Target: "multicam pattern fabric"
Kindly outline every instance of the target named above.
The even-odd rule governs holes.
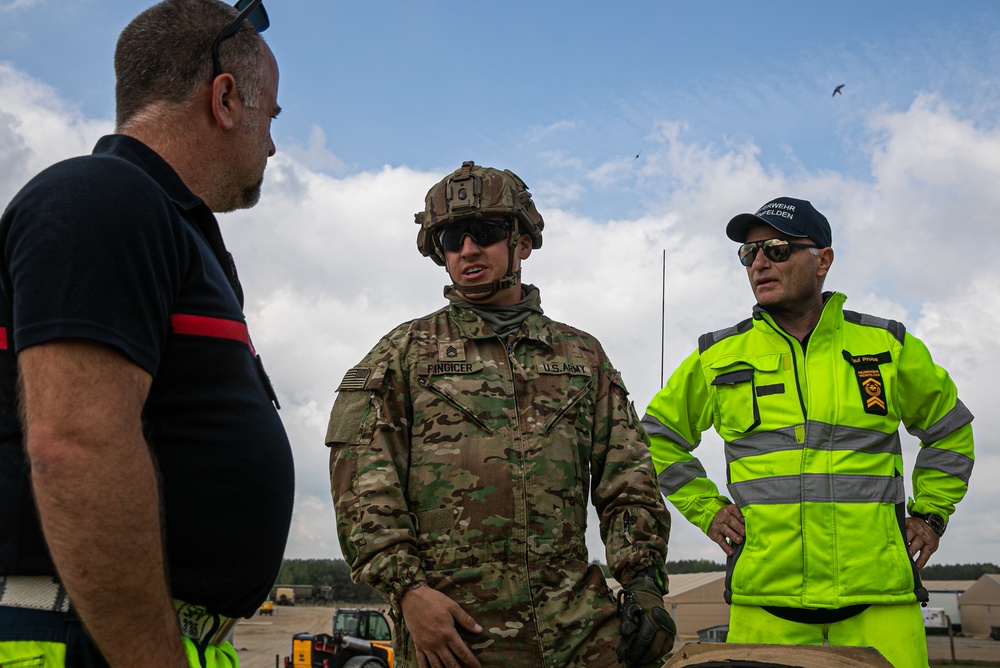
[[[422,255],[429,257],[440,266],[445,266],[444,256],[434,240],[435,231],[462,219],[475,218],[514,218],[518,221],[521,231],[531,236],[533,248],[541,248],[544,223],[534,204],[526,184],[512,171],[479,166],[471,161],[465,161],[462,166],[433,186],[428,192],[425,199],[425,209],[414,214],[415,221],[420,227],[417,238],[417,245]]]
[[[594,337],[533,312],[509,342],[501,341],[473,311],[454,305],[400,326],[381,340],[340,386],[326,439],[331,448],[331,483],[341,544],[356,580],[370,583],[391,603],[397,625],[394,640],[398,666],[416,665],[414,649],[402,621],[398,598],[414,583],[424,582],[454,599],[486,629],[480,636],[464,636],[483,665],[552,666],[616,665],[619,626],[614,602],[599,567],[589,564],[585,536],[588,496],[596,507],[609,568],[618,581],[628,582],[637,571],[652,566],[663,576],[671,520],[656,485],[646,438],[620,378]]]

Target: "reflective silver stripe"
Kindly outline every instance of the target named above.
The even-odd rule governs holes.
[[[753,504],[794,504],[804,502],[833,503],[902,503],[905,495],[903,479],[899,477],[879,476],[823,474],[804,474],[789,476],[778,476],[730,484],[728,488],[734,501],[741,507]]]
[[[926,445],[930,445],[942,439],[962,427],[972,422],[973,416],[966,406],[958,399],[954,408],[926,430],[922,430],[915,428],[907,428],[908,432]]]
[[[968,484],[974,464],[973,460],[962,453],[931,447],[924,447],[918,454],[914,464],[914,469],[928,469],[935,470],[960,479],[963,483]]]
[[[66,592],[60,583],[50,576],[0,576],[0,607],[24,608],[60,612],[67,612],[70,607]],[[208,612],[204,606],[188,604],[175,599],[174,604],[177,613],[182,635],[204,644],[217,644],[226,638],[238,620]]]
[[[725,452],[727,463],[731,463],[740,459],[775,452],[800,449],[804,446],[796,442],[794,428],[788,427],[760,433],[746,438],[737,439],[726,444]]]
[[[695,449],[700,443],[700,439],[693,444],[689,443],[677,433],[664,425],[656,418],[646,412],[640,422],[649,436],[656,435],[664,437],[688,451]]]
[[[804,444],[796,443],[794,427],[786,427],[736,440],[727,444],[726,451],[727,462],[731,463],[741,458],[803,448],[833,451],[855,451],[867,454],[901,454],[901,447],[898,432],[888,434],[875,430],[811,421],[806,423],[806,438]]]
[[[687,483],[698,478],[707,478],[707,473],[699,460],[695,459],[685,462],[674,462],[659,474],[658,479],[660,490],[664,496],[668,496],[678,491]]]
[[[0,576],[0,606],[62,612],[69,611],[69,601],[64,588],[51,576]]]

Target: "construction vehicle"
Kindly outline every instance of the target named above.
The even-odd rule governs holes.
[[[322,633],[318,634],[300,633],[292,637],[292,656],[286,658],[285,668],[387,668],[392,665],[393,657],[391,646],[387,643],[378,643],[340,634],[333,635]]]
[[[384,642],[391,642],[391,625],[380,610],[376,609],[344,608],[336,608],[332,617],[332,628],[335,635],[339,633],[345,635],[371,641]]]
[[[259,613],[262,617],[264,615],[273,616],[274,602],[270,600],[265,600],[259,607]]]
[[[292,637],[292,655],[285,658],[285,668],[387,668],[393,664],[393,651],[391,647],[391,626],[381,611],[368,609],[338,608],[333,615],[333,634],[322,633],[318,634],[300,633]]]

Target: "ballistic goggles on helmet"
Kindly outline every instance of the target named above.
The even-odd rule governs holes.
[[[793,248],[820,248],[812,244],[803,244],[776,238],[744,243],[738,249],[738,254],[741,264],[748,267],[752,265],[757,255],[758,250],[763,250],[765,256],[769,261],[780,263],[788,260]]]
[[[460,250],[467,235],[480,247],[486,247],[506,239],[512,228],[511,221],[469,219],[446,225],[437,232],[437,240],[442,250],[446,252],[456,252]]]

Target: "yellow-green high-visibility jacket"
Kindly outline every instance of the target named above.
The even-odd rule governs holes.
[[[746,538],[727,565],[727,600],[734,604],[804,608],[838,608],[858,604],[914,602],[919,581],[905,546],[903,462],[898,427],[900,423],[921,442],[913,469],[910,510],[949,517],[965,494],[973,465],[972,415],[957,396],[956,388],[946,371],[934,363],[925,345],[897,322],[844,310],[845,295],[825,292],[825,307],[805,347],[778,327],[764,309],[755,307],[752,319],[699,338],[699,348],[683,362],[652,401],[642,422],[650,437],[652,456],[662,493],[690,521],[706,532],[718,510],[728,503],[693,454],[707,428],[714,427],[725,443],[728,492],[745,517]]]

